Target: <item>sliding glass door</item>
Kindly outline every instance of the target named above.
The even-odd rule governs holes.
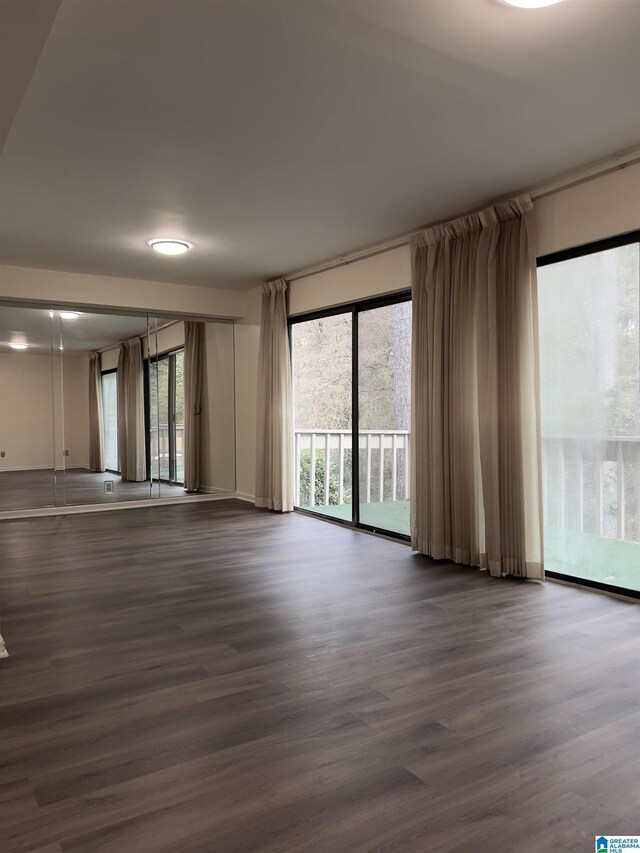
[[[359,520],[362,525],[409,536],[409,470],[411,407],[411,301],[404,301],[358,312],[358,398],[359,434]]]
[[[640,233],[540,259],[538,273],[545,529],[545,565],[550,572],[606,588],[640,591]]]
[[[354,304],[350,307],[293,318],[290,324],[294,390],[295,469],[295,506],[353,525],[403,536],[409,536],[410,395],[411,377],[411,304],[408,293],[396,297]]]
[[[295,505],[337,519],[350,522],[352,517],[352,316],[351,311],[294,323],[291,327],[292,360],[294,381]]]
[[[184,350],[182,349],[149,360],[148,407],[148,437],[150,476],[154,479],[176,484],[183,484],[184,477]]]

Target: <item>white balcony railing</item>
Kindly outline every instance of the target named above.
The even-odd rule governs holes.
[[[550,526],[640,543],[640,437],[601,437],[545,436],[542,440],[545,523]],[[323,506],[351,503],[352,430],[295,430],[295,501],[298,506]],[[410,432],[363,430],[359,432],[360,498],[361,503],[408,500],[410,495]]]
[[[543,437],[543,469],[545,524],[563,530],[573,530],[626,541],[640,542],[640,436],[585,437],[557,435]]]
[[[297,506],[312,506],[351,503],[352,430],[319,430],[295,430],[295,501]],[[360,501],[364,503],[408,500],[410,492],[410,433],[406,431],[361,430],[359,434],[360,464]],[[321,467],[322,472],[320,480],[317,473]]]

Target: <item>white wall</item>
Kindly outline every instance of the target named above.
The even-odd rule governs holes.
[[[142,339],[143,351],[145,355],[155,355],[157,353],[161,354],[184,346],[185,336],[184,322],[177,322],[160,328],[162,321],[158,321],[158,326],[157,333],[154,329],[155,320],[150,317],[150,332],[148,344],[146,335]]]
[[[63,429],[61,433],[64,449],[69,453],[64,462],[64,467],[89,467],[89,361],[88,354],[71,357],[64,357],[63,362],[63,393],[64,407],[63,414],[64,418]]]
[[[100,353],[101,370],[104,371],[117,369],[120,346],[117,346]]]
[[[0,266],[0,299],[10,299],[26,302],[33,300],[78,308],[111,308],[182,315],[200,315],[225,319],[236,319],[243,316],[244,302],[244,293],[240,291],[110,277],[9,266]]]
[[[294,282],[290,285],[289,296],[289,314],[294,315],[408,289],[411,287],[411,258],[409,246],[405,245],[381,254],[322,272]]]
[[[538,242],[537,254],[542,255],[640,228],[640,163],[554,193],[534,202]],[[294,315],[411,288],[410,252],[407,245],[397,249],[314,275],[291,283],[289,293],[289,314]],[[260,289],[248,292],[244,319],[237,325],[236,380],[238,491],[252,496],[255,490],[256,389],[259,330]]]
[[[6,456],[0,459],[0,470],[32,468],[53,468],[55,429],[56,467],[87,467],[89,452],[88,419],[88,356],[55,356],[26,353],[1,353],[0,355],[0,450],[5,450]],[[64,449],[69,451],[69,457],[62,456]]]
[[[554,193],[534,201],[539,256],[635,230],[640,227],[640,163]]]

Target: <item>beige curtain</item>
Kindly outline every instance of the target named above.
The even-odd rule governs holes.
[[[413,549],[436,558],[488,568],[493,576],[508,574],[543,579],[537,312],[535,263],[532,248],[529,197],[523,197],[459,220],[423,231],[412,238],[413,343],[412,510],[411,524]]]
[[[127,481],[143,481],[147,479],[146,464],[143,365],[141,342],[140,338],[135,338],[121,345],[119,354],[117,376],[118,406],[118,446],[121,477]]]
[[[99,353],[91,353],[89,364],[89,467],[92,472],[101,472],[105,471],[104,454],[104,436],[102,392],[101,362]]]
[[[279,280],[263,286],[259,358],[257,413],[256,482],[256,506],[286,512],[293,511],[293,409],[292,380],[286,302],[286,281]]]
[[[185,407],[184,424],[184,463],[185,491],[196,492],[200,487],[201,451],[201,422],[205,349],[205,325],[201,322],[185,321],[184,380]]]

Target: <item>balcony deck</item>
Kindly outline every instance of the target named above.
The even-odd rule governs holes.
[[[545,533],[545,565],[547,570],[575,576],[628,589],[640,591],[640,544],[633,542],[608,538],[580,531],[564,531],[546,528]],[[409,501],[387,502],[361,505],[361,522],[378,529],[409,535]],[[352,516],[351,504],[344,505],[316,506],[307,509],[325,516],[349,522]]]
[[[626,589],[640,591],[640,544],[631,541],[614,539],[580,531],[545,528],[545,569]]]
[[[360,508],[360,522],[380,530],[384,530],[409,536],[410,532],[409,511],[409,501],[387,501],[380,503],[362,504]],[[352,507],[350,503],[341,505],[318,505],[308,508],[309,510],[332,518],[350,522],[352,518]]]
[[[543,437],[543,471],[545,514],[545,565],[547,570],[640,592],[640,436],[550,436]],[[410,435],[407,431],[363,431],[358,436],[360,474],[360,521],[379,530],[409,535]],[[350,480],[352,459],[352,439],[351,430],[296,430],[295,437],[296,471],[296,504],[324,516],[349,522],[352,516]]]

